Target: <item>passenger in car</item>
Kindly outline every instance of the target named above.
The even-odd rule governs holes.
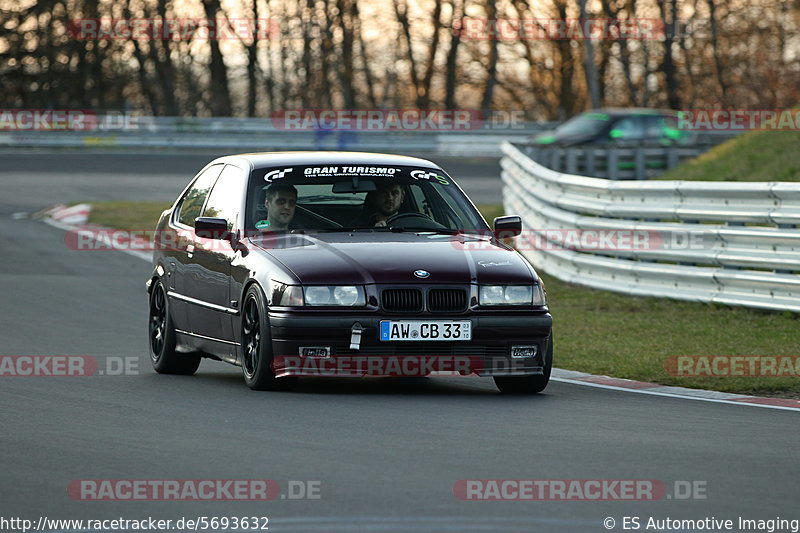
[[[398,213],[404,199],[404,192],[400,184],[395,183],[381,184],[377,190],[368,193],[365,199],[361,215],[357,219],[353,221],[352,225],[358,227],[370,226],[371,227],[385,227],[387,219]]]

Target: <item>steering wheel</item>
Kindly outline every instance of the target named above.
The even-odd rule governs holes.
[[[435,231],[447,229],[445,226],[437,222],[427,215],[419,212],[406,212],[402,213],[398,213],[389,217],[386,221],[386,227],[395,227],[401,229],[410,229],[423,231],[428,230]],[[397,221],[401,221],[400,225]],[[405,225],[402,221],[406,221]]]
[[[425,214],[416,212],[406,212],[402,213],[397,213],[391,216],[386,219],[386,225],[389,226],[393,223],[399,220],[406,219],[416,218],[420,218],[426,221],[434,222],[432,218]]]

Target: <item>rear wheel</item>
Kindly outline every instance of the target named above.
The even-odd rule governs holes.
[[[543,391],[548,385],[552,368],[553,354],[553,335],[551,330],[551,332],[545,357],[543,371],[543,375],[519,376],[499,376],[494,378],[495,384],[501,392],[509,394],[534,394]]]
[[[176,352],[176,341],[175,332],[169,310],[168,299],[162,282],[158,279],[150,292],[149,313],[149,332],[150,356],[153,367],[158,373],[191,375],[195,373],[201,361],[201,356],[183,355]]]
[[[276,378],[272,368],[273,352],[268,320],[264,298],[260,289],[257,285],[252,285],[247,291],[244,301],[242,319],[242,351],[243,355],[242,368],[244,378],[247,385],[254,390],[288,390],[292,388],[298,379],[294,377]]]

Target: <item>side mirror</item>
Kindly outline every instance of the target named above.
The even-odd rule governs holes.
[[[205,217],[199,217],[195,219],[195,236],[210,239],[226,239],[229,233],[227,220],[221,218]]]
[[[504,216],[495,218],[493,222],[493,230],[496,237],[500,239],[514,237],[520,235],[522,231],[522,221],[520,216]]]

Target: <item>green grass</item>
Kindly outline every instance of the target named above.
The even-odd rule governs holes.
[[[670,376],[664,368],[668,357],[682,355],[765,355],[769,356],[800,355],[798,336],[800,325],[797,315],[647,297],[635,297],[568,284],[547,275],[541,275],[547,287],[549,303],[553,315],[556,347],[555,364],[560,368],[678,386],[751,394],[800,398],[800,378],[751,378],[737,377],[715,378],[682,378]],[[118,228],[143,229],[153,228],[159,215],[166,205],[159,203],[106,202],[93,204],[91,222]],[[501,205],[480,205],[481,212],[490,224],[493,218],[504,213]]]
[[[92,210],[90,215],[89,222],[109,227],[137,231],[153,232],[161,212],[170,207],[170,204],[155,202],[133,202],[115,201],[113,202],[101,202],[92,204]]]
[[[502,205],[496,204],[477,204],[476,206],[484,217],[484,218],[491,228],[494,218],[499,217],[504,215],[504,209]]]
[[[800,181],[800,132],[790,131],[756,131],[747,133],[717,146],[696,158],[687,161],[665,173],[654,179],[663,180],[727,181]]]
[[[682,355],[727,356],[734,355],[767,356],[800,355],[797,333],[800,323],[796,315],[648,297],[635,297],[571,285],[542,274],[546,285],[549,303],[553,317],[556,347],[556,367],[677,386],[761,395],[776,395],[800,398],[800,381],[797,377],[779,378],[768,377],[754,378],[743,377],[687,378],[670,376],[664,367],[668,357]]]

